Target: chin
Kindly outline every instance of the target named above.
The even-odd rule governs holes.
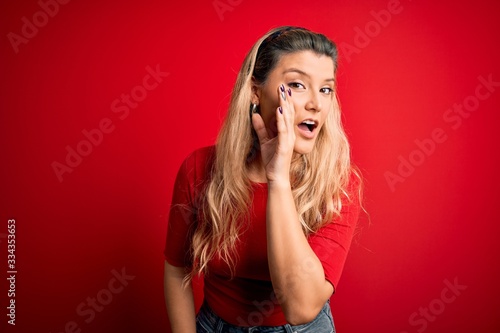
[[[303,142],[296,142],[294,148],[294,152],[300,154],[307,154],[311,152],[314,149],[315,145],[315,140],[304,142],[301,140]]]

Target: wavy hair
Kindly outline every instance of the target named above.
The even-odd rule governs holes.
[[[259,86],[265,84],[268,77],[283,55],[306,50],[330,57],[334,64],[334,73],[337,69],[337,49],[335,44],[325,36],[303,28],[286,26],[271,30],[257,41],[246,56],[238,75],[231,97],[228,112],[215,145],[215,158],[211,172],[211,176],[201,196],[201,203],[197,227],[193,234],[192,245],[193,267],[189,278],[196,274],[208,272],[208,263],[216,256],[222,259],[233,272],[237,258],[234,248],[246,224],[252,198],[251,189],[252,183],[248,176],[248,167],[260,148],[258,139],[251,123],[250,110],[252,91],[252,77]],[[290,175],[293,196],[302,228],[306,235],[313,233],[326,224],[340,216],[342,196],[347,196],[347,186],[352,173],[358,175],[351,165],[349,144],[341,123],[341,113],[336,93],[334,93],[332,107],[323,126],[318,134],[314,149],[308,154],[294,154],[292,161]]]

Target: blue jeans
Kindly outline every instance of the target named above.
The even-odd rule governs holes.
[[[281,326],[261,326],[247,327],[235,326],[226,322],[215,314],[205,303],[200,310],[196,319],[196,332],[199,333],[335,333],[335,328],[328,300],[318,315],[313,321],[302,325],[292,326],[288,324]]]

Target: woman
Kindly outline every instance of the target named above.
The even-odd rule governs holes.
[[[198,149],[184,161],[176,178],[167,234],[164,286],[167,309],[173,332],[335,332],[329,301],[337,285],[351,241],[359,213],[359,178],[350,163],[349,146],[341,124],[340,111],[335,92],[335,74],[337,66],[337,51],[335,45],[324,36],[299,27],[282,27],[270,31],[257,41],[244,60],[233,91],[228,113],[215,146]],[[204,304],[196,316],[190,279],[199,273],[204,275]]]

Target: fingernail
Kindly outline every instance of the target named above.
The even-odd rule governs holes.
[[[283,112],[283,110],[281,106],[280,105],[279,110],[280,114],[284,113]]]
[[[290,88],[289,87],[288,92],[288,93],[291,98],[292,93]]]
[[[286,97],[285,88],[283,84],[281,84],[279,88],[280,88],[281,96],[283,100],[286,100]]]

